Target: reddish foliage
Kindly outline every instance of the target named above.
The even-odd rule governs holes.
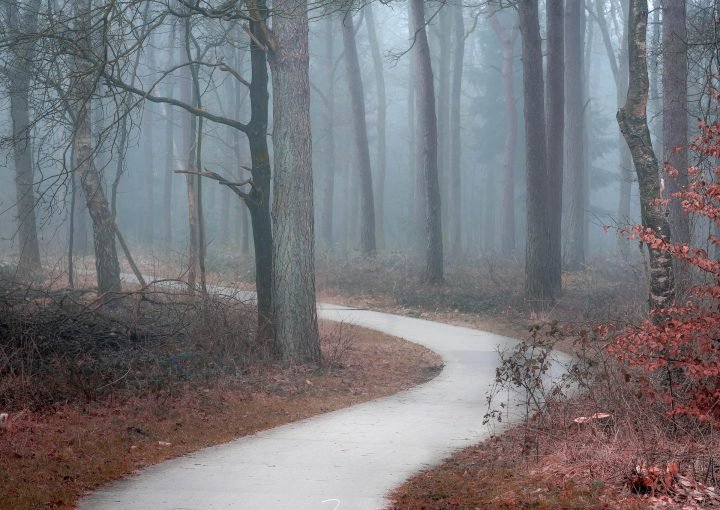
[[[661,372],[665,377],[659,396],[655,394],[646,380],[644,384],[650,399],[660,399],[667,404],[671,414],[691,416],[716,425],[720,424],[720,260],[711,259],[706,250],[685,244],[673,243],[649,229],[638,225],[621,232],[631,239],[638,239],[649,247],[669,254],[676,259],[697,269],[705,283],[692,287],[686,303],[651,312],[651,319],[635,326],[618,327],[613,324],[600,330],[612,334],[614,338],[606,349],[621,362],[652,372]],[[720,166],[716,165],[704,172],[695,165],[687,170],[691,181],[686,189],[671,195],[673,199],[679,199],[682,208],[689,216],[706,217],[720,229]],[[689,146],[689,150],[696,154],[699,160],[709,161],[720,158],[720,124],[701,122],[699,126],[701,133]],[[707,240],[709,245],[720,245],[720,237],[709,233]],[[674,168],[667,168],[671,178],[678,173]],[[667,206],[668,198],[659,201]]]

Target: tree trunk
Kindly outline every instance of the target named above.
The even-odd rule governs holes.
[[[153,205],[155,201],[154,178],[155,167],[154,166],[153,157],[155,150],[153,139],[153,121],[151,117],[152,113],[151,103],[148,102],[144,105],[142,130],[144,147],[143,169],[144,179],[143,217],[142,240],[146,248],[152,249],[155,235],[154,228],[154,221],[155,217]],[[152,49],[148,52],[152,55]]]
[[[418,251],[425,248],[426,242],[426,210],[424,180],[417,162],[416,121],[416,114],[415,81],[417,74],[415,67],[415,58],[411,56],[409,67],[407,106],[408,118],[408,162],[409,170],[414,180],[414,188],[412,192],[413,199],[414,239]],[[412,46],[415,42],[415,30],[412,22],[411,3],[408,1],[408,16],[409,40]]]
[[[443,284],[443,249],[441,200],[438,179],[438,154],[437,119],[435,109],[435,99],[432,68],[425,24],[424,2],[420,0],[410,0],[412,24],[415,35],[415,44],[412,50],[416,74],[415,85],[417,120],[417,160],[419,171],[423,178],[426,206],[426,264],[424,281],[436,285]]]
[[[665,215],[664,206],[655,202],[660,196],[660,184],[658,163],[652,147],[647,121],[646,111],[648,98],[648,72],[647,68],[646,39],[648,8],[646,0],[630,0],[628,23],[629,86],[625,105],[617,113],[618,123],[632,155],[639,183],[641,212],[643,226],[670,241],[670,229]],[[670,254],[649,248],[650,262],[650,281],[649,304],[651,309],[658,309],[671,306],[674,299],[674,275],[672,261]]]
[[[363,85],[359,62],[351,13],[347,12],[342,21],[342,29],[345,55],[346,71],[352,108],[352,114],[354,138],[359,167],[361,198],[361,220],[360,247],[362,252],[367,255],[373,255],[376,248],[375,225],[375,215],[372,176],[365,112],[365,105]]]
[[[687,89],[688,62],[686,42],[687,38],[686,19],[686,0],[663,0],[662,31],[662,42],[663,136],[663,160],[678,172],[676,177],[666,177],[668,195],[686,189],[688,182],[688,154],[686,148],[688,142]],[[690,243],[690,232],[687,214],[682,210],[678,199],[672,199],[670,203],[670,221],[674,240],[681,243]]]
[[[368,32],[375,76],[378,113],[377,114],[377,150],[375,167],[376,171],[374,180],[375,188],[374,198],[375,206],[376,235],[378,244],[383,248],[385,241],[384,225],[385,217],[384,207],[385,195],[386,163],[386,119],[387,115],[386,92],[383,65],[374,19],[372,4],[368,4],[365,8],[365,21]]]
[[[189,243],[188,270],[188,285],[193,293],[196,286],[198,263],[197,202],[196,175],[189,173],[186,176],[186,194],[188,209]],[[183,148],[185,170],[192,172],[196,171],[195,164],[195,153],[194,148],[196,137],[195,116],[188,112],[182,112]],[[181,99],[187,104],[193,104],[193,79],[190,65],[186,65],[182,68]],[[185,49],[185,63],[192,59],[190,50],[191,38],[191,23],[189,17],[182,20],[183,34],[182,39]]]
[[[33,187],[34,177],[31,147],[29,112],[29,88],[30,84],[29,75],[25,72],[19,70],[14,72],[10,82],[10,95],[15,171],[17,220],[18,226],[19,258],[18,273],[27,276],[37,272],[41,269],[41,265],[35,212],[36,201]]]
[[[273,215],[274,237],[273,266],[273,295],[276,354],[283,360],[319,362],[320,352],[315,293],[312,145],[310,125],[310,97],[307,2],[303,0],[274,0],[272,12],[281,14],[273,16],[274,50],[268,55],[272,73],[273,95],[273,137],[275,169],[273,191]]]
[[[547,167],[548,174],[547,198],[549,229],[549,255],[547,275],[549,291],[555,295],[561,291],[561,277],[562,245],[561,241],[562,219],[562,201],[564,158],[564,123],[565,107],[564,22],[563,16],[564,6],[562,0],[546,2],[547,28],[547,153],[548,160]],[[582,51],[581,44],[576,51]]]
[[[567,129],[567,172],[569,196],[570,200],[568,218],[568,227],[569,239],[567,245],[567,267],[572,270],[581,270],[585,264],[585,231],[587,208],[585,186],[586,179],[585,158],[584,93],[585,89],[584,80],[583,45],[584,0],[567,0],[565,17],[566,107]]]
[[[115,243],[115,225],[103,187],[101,176],[94,163],[93,146],[91,128],[91,99],[93,91],[94,77],[84,66],[78,56],[77,61],[74,104],[76,121],[74,141],[75,149],[75,168],[79,175],[80,183],[85,195],[87,205],[93,224],[93,236],[98,289],[99,293],[121,291],[120,272]],[[90,52],[91,0],[81,0],[76,5],[76,31],[79,36],[78,45],[86,51]]]
[[[461,102],[465,33],[462,3],[458,2],[456,5],[452,6],[454,43],[453,45],[452,88],[450,96],[450,131],[451,137],[449,151],[450,151],[449,194],[449,224],[450,251],[456,258],[462,254],[462,205],[461,182],[462,169],[461,117]]]
[[[16,189],[16,203],[19,251],[18,274],[26,276],[31,275],[41,270],[41,264],[35,211],[36,201],[33,187],[34,175],[31,148],[31,131],[29,115],[30,69],[33,64],[34,44],[30,43],[17,43],[11,50],[8,64],[10,108],[11,117]],[[6,4],[9,31],[20,33],[34,33],[37,29],[37,22],[40,0],[34,0],[27,6],[28,12],[21,20],[17,0]]]
[[[333,209],[335,190],[335,124],[335,66],[334,35],[333,31],[336,19],[332,16],[328,16],[324,22],[325,26],[325,44],[324,63],[327,81],[326,96],[326,109],[324,126],[326,146],[325,153],[325,165],[322,210],[320,221],[321,236],[327,248],[333,245]]]
[[[250,153],[253,185],[246,202],[250,215],[254,245],[258,315],[258,328],[257,337],[259,345],[264,346],[273,338],[273,299],[272,295],[273,267],[273,235],[270,211],[270,188],[271,174],[270,159],[267,140],[268,114],[269,103],[267,59],[265,51],[255,42],[262,38],[261,21],[250,22],[250,31],[253,35],[250,45],[252,79],[250,86],[250,98],[251,116],[247,131]],[[267,14],[264,0],[260,2],[260,15],[264,18]]]
[[[527,227],[526,246],[525,293],[528,299],[541,301],[541,307],[551,295],[546,276],[549,269],[549,224],[547,214],[547,160],[545,124],[544,85],[540,33],[537,1],[532,0],[519,0],[518,5],[520,31],[522,36],[523,87],[526,148]]]
[[[442,217],[449,218],[449,211],[452,206],[450,202],[450,179],[451,181],[449,148],[450,142],[450,85],[451,63],[452,20],[449,3],[440,7],[436,33],[438,37],[437,66],[438,72],[434,77],[437,81],[437,96],[436,103],[438,146],[438,177],[442,207]],[[443,232],[443,242],[449,245],[449,234],[453,227],[448,228],[446,219],[446,228]]]
[[[503,160],[504,162],[502,238],[502,250],[505,255],[512,255],[516,249],[515,202],[515,154],[517,142],[517,112],[514,85],[514,75],[513,68],[515,39],[517,35],[517,30],[514,26],[511,30],[502,29],[495,13],[490,18],[493,29],[502,44],[502,66],[501,71],[504,89],[505,117],[506,128]]]

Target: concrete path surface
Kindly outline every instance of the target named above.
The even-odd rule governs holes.
[[[79,509],[169,510],[194,509],[293,510],[376,510],[384,507],[386,494],[423,467],[437,463],[454,450],[481,441],[491,433],[482,423],[486,407],[486,394],[494,379],[498,347],[504,349],[514,344],[514,340],[481,331],[377,312],[351,309],[330,305],[320,305],[319,314],[321,318],[352,323],[422,344],[441,355],[446,363],[443,371],[432,381],[395,395],[275,428],[153,466],[127,479],[113,483],[81,501]]]

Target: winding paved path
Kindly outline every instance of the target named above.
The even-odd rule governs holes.
[[[348,322],[410,340],[432,349],[444,358],[445,369],[432,381],[395,395],[275,428],[153,466],[127,479],[111,484],[81,501],[80,509],[168,510],[193,509],[293,510],[378,510],[386,504],[384,496],[418,470],[439,462],[454,450],[481,441],[491,433],[482,425],[486,393],[494,379],[498,347],[506,348],[514,344],[514,340],[485,332],[412,318],[330,305],[320,305],[319,316],[325,319]]]

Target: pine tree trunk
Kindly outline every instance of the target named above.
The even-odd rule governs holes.
[[[365,8],[365,19],[371,50],[376,83],[377,105],[377,149],[374,179],[375,191],[374,195],[375,207],[376,236],[378,245],[382,248],[385,242],[385,231],[384,227],[385,213],[385,198],[386,160],[386,120],[387,114],[386,91],[382,58],[375,25],[372,4],[368,4]]]
[[[320,352],[315,293],[312,145],[310,125],[310,95],[307,2],[303,0],[274,0],[272,13],[282,13],[273,17],[273,30],[276,48],[269,55],[273,89],[273,135],[275,167],[272,204],[274,235],[273,266],[273,297],[275,328],[275,351],[282,360],[320,362]]]
[[[562,221],[562,203],[564,156],[565,75],[564,54],[564,2],[560,0],[546,2],[547,29],[547,155],[548,159],[547,168],[548,173],[547,198],[549,229],[549,255],[547,277],[548,290],[554,295],[561,291],[562,249],[561,239]],[[576,51],[581,51],[581,45]]]
[[[584,43],[583,31],[584,17],[583,0],[567,0],[565,18],[566,28],[565,35],[566,89],[567,149],[567,171],[569,198],[567,267],[572,270],[581,270],[585,264],[585,231],[587,208],[585,186],[586,178],[585,159],[584,92],[585,88],[584,79],[583,47]]]
[[[417,163],[424,182],[426,207],[426,264],[424,280],[429,283],[438,285],[443,283],[443,257],[442,214],[440,192],[438,181],[438,154],[437,119],[435,109],[435,99],[432,68],[425,24],[424,2],[420,0],[410,0],[412,25],[416,36],[415,45],[412,50],[416,74],[415,85],[417,120]]]
[[[373,255],[376,249],[375,212],[370,157],[365,112],[365,105],[363,85],[356,45],[353,21],[349,11],[342,20],[342,30],[345,54],[346,72],[352,109],[353,132],[360,179],[361,201],[361,219],[360,250],[367,255]]]
[[[502,230],[502,250],[504,254],[511,255],[516,251],[515,193],[515,156],[518,130],[516,100],[514,86],[514,49],[517,30],[514,26],[510,31],[502,28],[495,13],[490,18],[491,24],[502,46],[502,62],[501,73],[503,82],[505,118],[506,127],[503,157],[504,166],[503,175],[503,207]]]
[[[668,197],[673,193],[685,189],[688,183],[688,154],[686,148],[688,141],[688,101],[687,81],[688,71],[686,15],[686,0],[663,0],[662,31],[662,44],[663,134],[663,159],[678,172],[675,178],[665,175]],[[673,199],[670,203],[670,215],[671,227],[675,241],[682,243],[690,243],[690,229],[687,215],[681,208],[679,199]]]
[[[670,241],[670,230],[663,205],[653,202],[660,198],[660,184],[658,163],[652,147],[647,121],[648,81],[646,39],[648,8],[646,0],[630,0],[628,24],[628,44],[629,86],[625,105],[617,113],[618,123],[632,155],[639,183],[641,212],[643,226]],[[670,254],[649,248],[650,262],[650,281],[649,304],[651,309],[658,309],[671,306],[674,299],[674,276],[672,260]]]
[[[541,307],[551,296],[551,290],[547,284],[547,273],[549,269],[549,224],[547,214],[547,162],[543,67],[538,11],[538,3],[533,0],[519,0],[518,6],[520,30],[522,35],[524,113],[526,153],[527,225],[526,248],[525,289],[526,298],[540,302]]]
[[[328,248],[333,246],[333,216],[335,192],[335,174],[336,170],[335,151],[335,67],[334,34],[335,18],[329,15],[324,22],[325,26],[325,44],[324,63],[327,81],[326,96],[326,112],[324,123],[326,147],[325,152],[325,163],[322,210],[320,221],[321,237]]]
[[[462,2],[452,6],[454,40],[453,45],[452,86],[450,98],[450,115],[451,137],[449,150],[450,154],[450,166],[449,179],[450,183],[449,204],[449,225],[450,251],[456,258],[462,254],[462,201],[461,184],[462,167],[461,114],[461,103],[465,34]]]
[[[41,263],[35,211],[36,201],[34,189],[34,176],[31,141],[31,129],[29,116],[30,68],[33,64],[34,52],[34,43],[15,43],[10,52],[7,60],[10,106],[15,174],[17,225],[19,252],[18,273],[23,276],[30,276],[41,270]],[[21,20],[17,0],[6,4],[8,31],[22,33],[34,33],[37,29],[37,22],[40,0],[32,0],[27,7],[28,13]]]

